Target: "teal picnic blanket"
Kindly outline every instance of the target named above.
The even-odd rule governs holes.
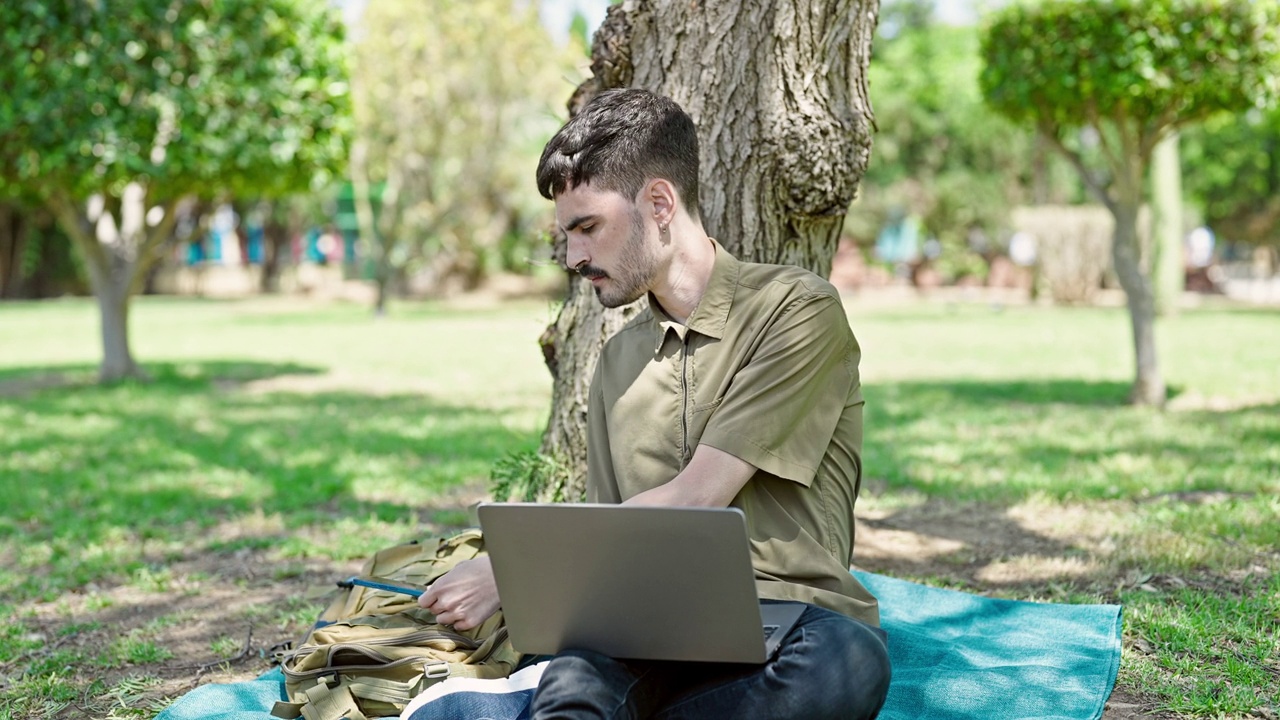
[[[870,573],[854,572],[860,581],[880,600],[882,627],[887,631],[894,678],[880,720],[1023,720],[1031,718],[1062,720],[1099,720],[1113,687],[1120,659],[1121,607],[1114,605],[1063,605],[1003,600],[931,587]],[[284,699],[283,677],[277,669],[253,681],[199,687],[160,714],[156,720],[272,720],[268,710],[276,700]],[[424,706],[441,712],[415,712],[411,720],[433,718],[468,719],[447,708],[497,707],[498,697],[467,697],[472,693],[457,693]],[[500,713],[475,715],[503,720],[523,720],[528,714],[522,709],[532,691],[525,691],[521,697],[504,697]]]

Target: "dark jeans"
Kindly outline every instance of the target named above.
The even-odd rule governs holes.
[[[567,650],[555,656],[545,670],[533,701],[533,720],[581,718],[636,720],[652,717],[664,720],[732,718],[736,720],[793,718],[807,720],[869,720],[877,715],[887,694],[891,673],[884,631],[810,604],[772,659],[762,665],[659,661],[620,661],[589,651]]]

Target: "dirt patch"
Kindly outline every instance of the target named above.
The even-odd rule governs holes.
[[[1041,594],[1050,585],[1083,589],[1110,588],[1134,580],[1118,574],[1105,560],[1121,520],[1100,507],[1030,501],[1011,507],[924,499],[890,508],[877,507],[874,480],[870,491],[859,506],[855,557],[860,568],[893,576],[937,578],[978,593],[1000,596],[1013,592]],[[1127,688],[1116,688],[1107,704],[1102,720],[1167,720],[1177,716],[1155,711],[1156,703]]]
[[[987,589],[1016,588],[1056,581],[1107,581],[1109,571],[1099,558],[1105,554],[1118,519],[1095,507],[1029,502],[1010,507],[923,499],[913,504],[888,509],[877,507],[873,496],[859,505],[855,558],[859,567],[895,576],[935,576],[961,586]]]
[[[25,665],[60,652],[74,652],[85,664],[71,669],[87,684],[96,678],[109,690],[130,678],[148,678],[144,692],[131,693],[126,703],[131,707],[147,707],[179,696],[200,684],[248,680],[270,669],[272,650],[283,643],[299,639],[308,622],[323,607],[325,594],[336,579],[355,573],[360,562],[272,560],[270,551],[240,551],[230,554],[209,553],[172,564],[164,578],[147,587],[124,585],[107,588],[87,588],[85,593],[67,595],[54,602],[37,605],[27,623],[38,636],[57,639],[36,654],[21,659]],[[123,705],[121,693],[107,694],[73,703],[56,716],[60,718],[105,717],[112,708]],[[129,655],[148,644],[172,654],[168,659],[150,663]]]

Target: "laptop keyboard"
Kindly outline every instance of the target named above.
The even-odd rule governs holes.
[[[776,625],[763,625],[764,637],[765,641],[767,641],[778,631],[780,626]]]

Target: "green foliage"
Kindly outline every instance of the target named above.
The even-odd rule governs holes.
[[[569,466],[563,460],[533,452],[511,453],[496,461],[491,472],[491,493],[496,500],[562,502],[566,500],[564,492],[570,480]]]
[[[1181,138],[1184,164],[1184,184],[1187,194],[1201,206],[1204,220],[1222,239],[1280,246],[1280,106],[1266,111],[1252,111],[1239,115],[1220,115],[1186,131]]]
[[[55,297],[66,294],[86,294],[88,283],[82,262],[74,252],[70,239],[38,206],[34,199],[29,198],[25,201],[0,201],[0,213],[6,214],[25,239],[17,250],[14,267],[5,267],[4,261],[0,259],[0,272],[8,272],[9,287],[0,280],[0,296],[11,298],[36,298]],[[13,256],[15,250],[12,243],[20,237],[16,234],[0,234],[0,258]]]
[[[537,233],[550,211],[529,178],[544,144],[558,126],[577,53],[572,47],[557,47],[537,19],[535,5],[507,0],[432,0],[426,4],[370,3],[362,15],[353,54],[353,77],[358,146],[351,166],[358,191],[363,173],[375,200],[361,231],[387,271],[404,275],[423,270],[437,281],[452,276],[472,286],[507,259],[537,255]],[[523,252],[502,251],[503,240],[522,237]]]
[[[1280,65],[1280,10],[1272,0],[1050,0],[1039,4],[1013,4],[996,13],[981,42],[985,64],[980,80],[983,92],[994,109],[1016,121],[1055,130],[1112,120],[1134,119],[1158,128],[1181,126],[1223,110],[1242,111],[1280,90],[1274,78]]]
[[[216,0],[175,3],[165,0],[106,2],[16,0],[0,4],[0,46],[7,61],[0,65],[0,85],[7,90],[0,111],[0,176],[46,195],[57,192],[81,199],[99,191],[117,198],[127,182],[143,182],[155,201],[190,194],[209,196],[224,191],[274,194],[304,189],[335,174],[345,156],[348,104],[340,22],[324,0]]]
[[[931,20],[931,4],[910,0],[885,2],[868,74],[878,129],[868,171],[861,185],[860,199],[849,219],[848,231],[868,242],[892,214],[905,212],[921,218],[926,235],[939,238],[946,249],[963,248],[970,229],[979,228],[994,239],[1007,224],[1010,208],[1025,201],[1032,148],[1030,132],[1018,128],[985,105],[977,84],[979,65],[977,28],[942,25]]]

